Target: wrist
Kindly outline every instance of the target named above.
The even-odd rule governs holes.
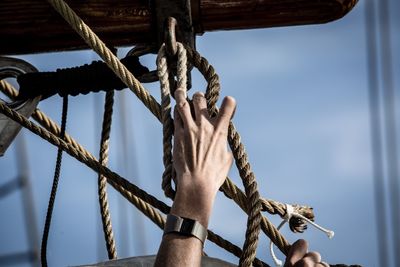
[[[178,216],[183,217],[189,218],[200,222],[203,226],[207,228],[208,226],[209,219],[211,215],[214,201],[214,197],[204,194],[197,192],[184,191],[183,189],[177,190],[177,191],[170,213]]]

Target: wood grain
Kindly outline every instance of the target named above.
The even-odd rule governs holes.
[[[198,34],[209,31],[243,29],[324,23],[341,18],[353,8],[357,1],[352,0],[234,0],[192,0],[194,27]],[[51,6],[44,0],[0,0],[0,54],[20,54],[83,49],[88,48],[77,34],[73,32],[67,24]],[[143,0],[68,0],[67,2],[98,35],[110,46],[129,46],[139,43],[153,43],[156,37],[154,20],[151,2]]]

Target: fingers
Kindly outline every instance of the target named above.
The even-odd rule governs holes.
[[[185,127],[189,127],[194,123],[193,120],[191,113],[189,104],[186,99],[186,92],[179,88],[175,91],[174,97],[175,96],[176,103],[176,107],[175,108],[177,109]]]
[[[201,92],[196,92],[193,96],[193,103],[196,121],[201,123],[204,119],[204,118],[208,118],[207,104],[203,93]]]
[[[295,266],[295,264],[303,258],[307,252],[308,246],[307,242],[305,240],[301,239],[300,239],[294,243],[293,244],[287,256],[286,262],[284,266],[286,267],[290,267]]]
[[[222,103],[219,113],[217,117],[217,121],[216,128],[223,127],[221,128],[227,129],[230,121],[232,118],[234,114],[236,107],[236,102],[234,98],[229,96],[228,96],[226,97],[225,97]]]

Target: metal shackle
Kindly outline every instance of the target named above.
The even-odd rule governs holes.
[[[0,57],[0,80],[8,78],[14,78],[18,77],[18,75],[31,72],[37,72],[36,68],[27,62],[20,59],[5,57]],[[5,152],[14,139],[20,131],[21,127],[18,123],[9,118],[5,114],[0,113],[0,156],[3,156]],[[0,98],[0,102],[7,105],[10,108],[24,116],[28,118],[30,117],[36,108],[39,102],[41,97],[39,96],[32,99],[23,100],[19,100],[13,101],[9,103],[4,100]]]

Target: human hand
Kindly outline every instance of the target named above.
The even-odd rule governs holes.
[[[205,226],[207,226],[209,217],[216,194],[226,177],[232,164],[233,160],[231,153],[227,150],[227,138],[229,122],[233,115],[236,105],[235,100],[231,97],[226,97],[223,101],[219,114],[214,118],[210,118],[207,110],[206,99],[202,93],[195,93],[193,97],[193,103],[194,115],[192,113],[184,91],[177,89],[175,93],[176,104],[174,114],[174,125],[175,129],[174,138],[173,161],[176,174],[175,180],[177,187],[174,203],[171,212],[177,215],[191,218],[199,221]]]
[[[329,264],[325,263],[326,262],[321,262],[321,255],[317,252],[308,252],[308,245],[306,241],[302,239],[298,239],[295,243],[294,242],[287,256],[286,261],[284,267],[329,267]]]

